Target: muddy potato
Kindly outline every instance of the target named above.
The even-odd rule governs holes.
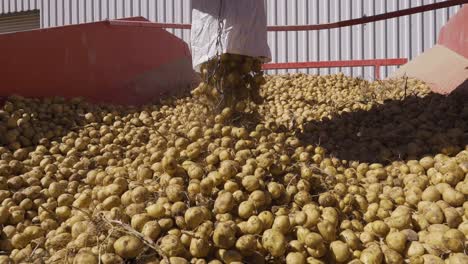
[[[161,228],[158,222],[156,221],[147,221],[143,226],[141,233],[146,237],[154,241],[157,241],[162,231],[161,232]]]
[[[353,250],[357,250],[360,246],[361,243],[360,243],[359,239],[354,232],[349,229],[345,229],[340,233],[339,237],[343,242],[347,243],[349,247]]]
[[[130,259],[134,258],[138,256],[143,252],[144,246],[143,242],[139,239],[133,236],[126,235],[121,237],[114,242],[114,247],[115,253],[124,259]]]
[[[230,212],[233,208],[235,204],[234,198],[232,194],[230,192],[226,192],[217,197],[217,198],[214,205],[215,211],[220,214],[222,214]]]
[[[268,229],[263,233],[262,238],[262,246],[273,256],[280,256],[284,254],[286,249],[286,240],[283,234],[280,232],[276,230],[272,229]]]
[[[324,238],[326,240],[331,242],[336,240],[336,226],[329,221],[328,220],[324,220],[317,224],[317,227],[320,233]]]
[[[73,249],[70,263],[122,263],[136,258],[143,263],[265,263],[269,256],[274,263],[325,263],[329,261],[340,263],[443,263],[464,262],[464,245],[468,231],[465,175],[468,171],[468,151],[462,144],[468,112],[463,100],[430,94],[427,85],[412,79],[371,82],[339,74],[316,76],[304,74],[263,75],[259,61],[230,53],[222,57],[222,68],[234,70],[226,79],[231,87],[237,86],[234,96],[261,96],[218,111],[210,108],[211,100],[221,95],[210,80],[206,80],[188,96],[166,98],[157,103],[131,107],[89,103],[82,99],[8,97],[0,107],[0,223],[2,231],[0,250],[10,255],[1,260],[18,263],[39,258],[51,262],[64,260]],[[140,239],[130,238],[115,225],[131,228],[159,245],[167,261],[139,254],[146,248]],[[207,79],[216,64],[215,60],[203,66],[202,74]],[[219,81],[222,76],[218,73],[213,76]]]
[[[448,257],[448,259],[446,261],[447,264],[464,263],[466,263],[468,260],[468,256],[466,254],[460,253],[456,253]]]
[[[79,264],[80,263],[91,264],[95,264],[99,263],[98,258],[97,256],[89,252],[81,252],[83,253],[78,253],[75,257],[73,261],[73,263]]]
[[[384,256],[381,250],[378,246],[374,245],[363,250],[359,258],[362,263],[367,264],[372,264],[383,263]]]
[[[347,261],[351,256],[350,250],[348,245],[345,243],[341,241],[335,241],[330,244],[330,249],[332,256],[334,260],[340,263],[343,263]]]
[[[214,230],[213,237],[213,241],[216,247],[227,249],[235,245],[236,241],[236,234],[235,223],[234,223],[230,221],[225,221],[227,222],[222,222],[217,225]]]
[[[123,264],[124,262],[124,260],[119,256],[115,254],[111,253],[106,253],[102,255],[100,260],[102,264]]]
[[[400,232],[391,232],[386,236],[385,240],[390,249],[394,250],[400,253],[403,253],[406,247],[407,237],[404,233]]]
[[[306,258],[304,255],[304,254],[297,252],[290,252],[286,257],[286,263],[289,264],[306,264]]]
[[[189,248],[190,254],[194,257],[198,258],[202,258],[207,257],[210,252],[211,248],[210,242],[205,239],[201,238],[192,238],[190,244]]]
[[[272,229],[274,229],[284,234],[287,234],[289,231],[291,224],[290,226],[290,221],[288,216],[282,215],[281,216],[277,216],[274,221],[272,227]]]

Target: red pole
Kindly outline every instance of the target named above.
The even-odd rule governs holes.
[[[263,70],[282,69],[290,69],[313,68],[341,67],[352,67],[373,66],[377,65],[382,66],[403,65],[409,60],[405,58],[394,58],[392,59],[376,59],[339,61],[327,61],[305,62],[301,62],[279,63],[268,63],[263,65]]]
[[[375,64],[374,66],[374,70],[375,80],[379,80],[380,78],[380,66],[379,64]]]
[[[367,17],[358,18],[342,21],[324,24],[310,25],[301,25],[279,26],[268,26],[267,31],[296,31],[317,30],[330,29],[351,26],[374,22],[420,13],[429,11],[468,3],[468,0],[448,0],[442,2],[434,3],[391,12]],[[121,25],[134,25],[165,28],[180,29],[190,29],[192,24],[157,23],[155,23],[132,21],[123,21],[114,22],[117,20],[111,20],[110,24]]]

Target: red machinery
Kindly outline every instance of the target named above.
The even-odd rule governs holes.
[[[166,24],[152,23],[143,18],[126,19],[67,26],[0,35],[0,69],[2,73],[2,79],[0,83],[0,97],[15,94],[32,97],[62,96],[67,97],[83,97],[96,102],[105,102],[121,104],[138,104],[147,103],[168,95],[184,91],[197,82],[197,78],[191,67],[191,58],[188,45],[162,28],[190,28],[190,25]],[[432,86],[435,92],[448,93],[463,85],[467,85],[468,69],[468,6],[464,6],[454,18],[442,29],[437,46],[400,68],[393,76],[408,76],[422,79]],[[277,26],[268,28],[272,31],[290,31],[326,29],[367,23],[468,2],[467,0],[451,0],[374,16],[321,25]],[[376,77],[379,78],[379,67],[389,65],[402,65],[408,61],[404,58],[391,59],[344,61],[273,63],[265,65],[264,69],[318,68],[325,67],[374,66]]]
[[[138,104],[150,102],[159,96],[172,94],[186,89],[194,79],[189,48],[185,42],[161,28],[136,27],[114,25],[106,21],[93,23],[66,26],[0,35],[0,69],[1,73],[0,96],[6,96],[14,94],[31,97],[61,96],[66,97],[84,97],[95,102],[106,102],[120,104]],[[149,22],[143,18],[132,18],[127,20]]]
[[[468,94],[468,5],[466,5],[459,10],[455,16],[451,18],[445,26],[441,29],[437,45],[425,52],[396,71],[391,77],[400,77],[404,76],[413,77],[424,81],[431,86],[433,91],[442,94],[448,94],[455,91]]]

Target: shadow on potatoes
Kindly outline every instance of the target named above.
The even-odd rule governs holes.
[[[371,110],[367,111],[362,110],[334,116],[331,120],[313,121],[304,125],[304,132],[298,136],[304,144],[318,144],[324,147],[329,155],[341,159],[372,163],[376,162],[386,164],[396,160],[419,159],[426,155],[434,155],[440,153],[453,155],[464,149],[468,142],[468,96],[458,93],[447,96],[436,94],[431,94],[423,98],[411,96],[403,100],[387,100],[383,104],[374,106]]]

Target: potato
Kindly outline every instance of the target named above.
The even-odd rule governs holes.
[[[41,227],[35,226],[27,226],[23,231],[23,233],[24,235],[32,240],[39,238],[44,236],[45,232],[43,231]]]
[[[362,243],[362,244],[366,245],[376,240],[376,236],[373,233],[365,231],[360,234],[359,238]]]
[[[443,238],[443,236],[445,232],[443,231],[431,231],[433,232],[429,232],[426,236],[420,236],[422,241],[425,243],[425,248],[428,253],[433,254],[439,254],[446,250],[447,250],[445,242]]]
[[[284,254],[286,250],[286,240],[283,234],[280,232],[276,230],[272,229],[268,229],[263,233],[262,238],[262,245],[271,255],[276,257],[284,255]]]
[[[211,248],[211,246],[209,242],[205,239],[201,238],[202,239],[196,238],[192,238],[191,240],[189,249],[190,253],[193,257],[202,258],[207,257],[210,252]]]
[[[215,245],[216,246],[220,248],[228,249],[235,245],[236,241],[236,234],[235,223],[231,221],[225,221],[227,222],[222,222],[218,224],[215,228],[213,235],[213,241]]]
[[[445,245],[450,251],[455,252],[462,252],[464,249],[465,241],[466,239],[464,234],[460,231],[456,229],[450,229],[444,233],[443,238]]]
[[[271,197],[268,192],[266,192],[259,190],[255,190],[250,194],[248,199],[253,202],[256,207],[257,208],[261,208],[264,206],[268,205],[271,201]]]
[[[336,205],[337,201],[336,199],[331,193],[325,192],[319,196],[319,204],[325,207],[332,207]]]
[[[444,210],[444,216],[449,227],[454,228],[458,227],[463,220],[462,221],[462,217],[460,214],[455,208],[450,207],[445,209]]]
[[[178,256],[182,255],[184,250],[184,248],[180,240],[177,236],[169,234],[169,235],[164,236],[161,240],[161,244],[160,245],[161,251],[169,257]]]
[[[289,230],[291,225],[290,224],[289,217],[284,215],[280,216],[282,215],[276,217],[273,223],[272,228],[286,235],[287,234]]]
[[[235,247],[244,255],[252,255],[253,253],[253,251],[255,251],[257,247],[257,241],[254,235],[244,235],[240,237],[239,238],[236,242]]]
[[[450,264],[467,263],[468,261],[468,256],[466,254],[460,253],[455,253],[448,258],[445,263]]]
[[[360,243],[359,239],[354,232],[349,229],[345,229],[347,230],[343,230],[340,234],[339,237],[343,242],[347,243],[351,250],[357,250],[360,246],[361,243]]]
[[[0,257],[0,263],[4,263],[8,264],[13,263],[13,262],[14,261],[7,256],[3,255],[1,256]]]
[[[189,264],[189,262],[185,259],[181,257],[170,257],[169,259],[169,263],[172,264]]]
[[[135,215],[144,213],[145,209],[145,205],[143,203],[137,204],[134,203],[127,206],[126,205],[125,211],[125,215],[126,213],[129,217],[133,217]]]
[[[270,193],[273,199],[278,199],[284,194],[285,190],[284,186],[281,184],[274,182],[269,182],[267,186],[268,190]]]
[[[388,234],[385,239],[386,243],[389,247],[389,248],[394,250],[400,253],[403,253],[406,247],[407,238],[405,234],[401,232],[392,232]]]
[[[424,261],[423,263],[426,264],[444,264],[444,261],[440,258],[436,256],[427,254],[426,254],[422,256],[422,257]]]
[[[317,226],[318,230],[325,240],[330,241],[330,242],[336,240],[336,227],[331,222],[327,220],[324,220],[317,224]]]
[[[423,210],[424,216],[430,224],[439,224],[443,223],[444,219],[444,215],[442,210],[437,204],[433,203],[432,203]]]
[[[160,226],[158,222],[156,221],[149,221],[145,223],[141,231],[142,234],[146,237],[154,241],[157,241],[162,231]]]
[[[219,259],[220,259],[225,263],[229,263],[238,264],[242,263],[242,256],[237,250],[233,250],[219,249],[216,254]]]
[[[97,256],[91,253],[85,252],[81,252],[76,255],[73,261],[74,264],[79,264],[83,263],[88,264],[95,264],[99,263],[98,258]]]
[[[134,236],[127,235],[119,238],[114,242],[114,249],[116,254],[125,259],[130,259],[134,258],[138,256],[142,253],[144,249],[144,245],[142,241]]]
[[[136,188],[131,191],[131,197],[133,202],[136,203],[140,203],[144,202],[148,199],[149,195],[149,192],[147,188],[143,186],[137,186]],[[151,175],[152,177],[152,172]]]
[[[115,207],[118,207],[121,203],[121,199],[120,197],[116,195],[113,195],[108,197],[102,202],[102,206],[104,210],[110,210]]]
[[[304,212],[300,211],[295,213],[292,215],[292,221],[290,221],[292,225],[297,226],[304,226],[306,224],[307,220],[307,214]]]
[[[135,214],[131,219],[131,227],[140,232],[143,228],[143,227],[147,222],[151,221],[151,217],[147,214],[145,213],[141,213],[143,214]]]
[[[188,228],[193,229],[198,226],[205,221],[208,220],[204,211],[201,207],[190,207],[185,213],[185,221],[187,225]]]
[[[227,213],[231,211],[234,207],[235,206],[235,202],[233,196],[230,192],[225,192],[220,195],[217,198],[214,205],[215,212],[221,214]]]
[[[459,230],[464,234],[465,234],[466,237],[468,237],[468,221],[466,221],[462,222],[458,227],[458,231]]]
[[[253,202],[251,201],[244,201],[240,203],[238,209],[238,214],[241,218],[246,219],[247,219],[255,213],[255,206]]]
[[[311,248],[307,247],[306,250],[309,255],[314,258],[321,258],[326,255],[327,251],[327,248],[324,243],[320,244],[315,248]]]
[[[169,197],[169,201],[174,202],[182,201],[183,198],[184,200],[184,188],[181,186],[177,184],[173,184],[166,187],[166,194],[168,199]]]
[[[5,224],[10,216],[10,214],[8,208],[3,206],[0,206],[0,223],[1,225]]]
[[[463,205],[463,204],[465,201],[465,199],[464,194],[455,190],[452,188],[446,188],[442,194],[443,200],[452,206],[457,207]]]
[[[146,206],[146,211],[148,215],[154,218],[159,219],[165,216],[166,212],[166,210],[162,204],[154,204],[147,207]]]
[[[305,240],[308,234],[312,232],[308,229],[300,226],[297,227],[296,228],[296,236],[299,242],[300,241],[301,243],[305,243]],[[318,234],[322,240],[323,239],[319,234]]]
[[[253,175],[247,175],[249,176],[245,176],[242,180],[242,185],[248,192],[252,192],[259,189],[261,185],[259,178]]]
[[[307,264],[305,256],[301,253],[297,252],[290,252],[286,257],[286,264]]]
[[[123,264],[124,262],[124,260],[119,256],[115,254],[111,253],[106,253],[102,255],[101,256],[101,263],[104,264]]]
[[[320,234],[314,232],[310,232],[308,231],[302,239],[300,238],[307,247],[313,248],[317,248],[324,243],[323,238]]]
[[[338,223],[338,213],[335,208],[330,207],[326,207],[322,209],[322,218],[329,221],[330,222],[336,226]]]
[[[263,230],[270,229],[272,226],[274,221],[274,217],[272,213],[269,211],[262,211],[259,215],[258,213],[258,217],[261,221],[263,225]]]
[[[371,227],[372,225],[372,231],[377,235],[381,237],[383,237],[387,235],[390,230],[389,226],[384,222],[380,220],[378,220],[373,222],[372,221]]]
[[[32,250],[34,250],[29,246],[18,251],[17,249],[12,252],[11,255],[12,260],[16,263],[21,263],[28,260],[27,259],[32,255]]]
[[[31,238],[26,235],[27,234],[21,233],[20,233],[13,235],[13,237],[11,239],[11,244],[14,248],[19,249],[25,248],[29,243]]]
[[[166,98],[155,104],[124,106],[90,103],[81,99],[8,97],[0,108],[0,224],[2,228],[0,251],[10,255],[1,260],[15,262],[82,262],[121,263],[136,260],[145,263],[306,263],[387,263],[462,262],[468,231],[468,203],[464,197],[467,193],[468,149],[463,143],[468,108],[456,97],[432,95],[427,85],[414,79],[371,82],[339,74],[315,76],[305,74],[263,75],[260,61],[244,56],[225,53],[220,65],[229,71],[223,96],[229,106],[214,114],[211,110],[221,96],[213,82],[222,78],[221,73],[210,74],[217,60],[202,65],[201,73],[206,80],[189,95]],[[131,237],[119,227],[129,227],[156,243],[167,258],[151,254],[139,237]],[[129,246],[113,248],[127,239]],[[137,256],[120,257],[123,251]],[[423,156],[428,152],[434,152],[434,156]],[[403,95],[412,94],[410,100]]]
[[[330,250],[333,258],[336,262],[343,263],[347,261],[351,256],[350,250],[348,244],[345,243],[341,241],[333,241],[330,245]]]
[[[372,264],[383,263],[384,258],[383,254],[381,250],[378,246],[373,245],[363,250],[360,257],[360,261],[365,264]]]
[[[440,200],[442,196],[441,194],[435,186],[428,186],[423,192],[421,196],[421,199],[424,201],[436,202],[436,201]]]
[[[413,257],[422,256],[425,252],[424,246],[419,242],[417,241],[413,241],[409,242],[405,255],[410,258]]]
[[[72,241],[72,235],[68,233],[61,233],[47,239],[45,246],[46,249],[51,250],[55,250],[55,251],[60,249],[65,245]]]
[[[97,241],[96,242],[96,237],[88,233],[83,233],[79,235],[78,236],[78,237],[67,245],[78,248],[83,248],[88,247],[95,246]]]
[[[214,225],[213,222],[209,221],[205,221],[207,222],[202,223],[197,229],[196,233],[199,237],[209,239],[214,229]]]
[[[307,205],[303,208],[303,212],[305,212],[307,216],[307,218],[306,227],[310,227],[314,226],[318,224],[320,219],[320,213],[318,209],[314,207],[307,207]]]
[[[385,263],[389,263],[402,264],[404,263],[404,260],[402,256],[397,252],[385,246],[382,246],[382,251],[384,255]]]

